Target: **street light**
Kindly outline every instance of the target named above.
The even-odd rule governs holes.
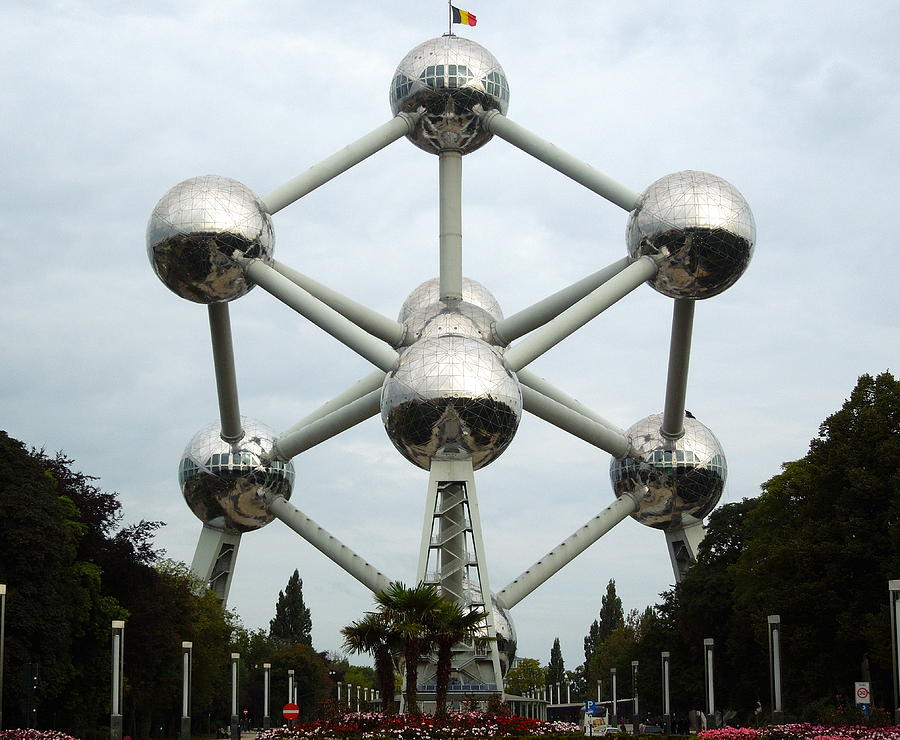
[[[661,654],[661,660],[663,696],[663,707],[666,725],[666,733],[670,735],[672,730],[671,723],[670,692],[670,686],[669,682],[670,678],[670,652],[664,650]]]
[[[263,729],[271,729],[270,704],[270,693],[271,671],[271,663],[263,663],[264,675],[264,708]]]
[[[895,723],[900,724],[900,580],[890,580],[889,582],[892,648],[894,705],[894,717]]]
[[[232,691],[231,712],[231,740],[240,740],[240,728],[238,710],[238,697],[239,667],[240,653],[232,652],[231,657]]]
[[[611,719],[616,721],[609,723],[618,726],[617,705],[617,685],[616,668],[614,667],[610,669],[611,679],[612,700],[611,715]]]
[[[191,715],[190,706],[191,702],[190,698],[191,684],[192,656],[192,642],[182,642],[183,695],[182,700],[182,712],[180,740],[190,740],[191,736]]]
[[[780,615],[768,615],[767,620],[768,625],[769,647],[771,694],[772,717],[775,724],[781,724],[784,719],[784,715],[782,703],[781,645],[781,624]]]
[[[631,662],[632,674],[633,711],[632,724],[633,722],[633,733],[638,734],[639,711],[638,696],[637,677],[639,661],[634,660]]]
[[[5,612],[6,590],[6,584],[0,584],[0,732],[3,728],[3,716],[2,712],[3,700],[3,681],[4,659],[5,629]]]
[[[110,727],[110,740],[121,740],[122,734],[122,701],[124,642],[124,632],[125,622],[121,620],[112,620],[111,624],[112,634],[112,689]]]
[[[714,638],[705,638],[703,642],[704,650],[704,673],[706,693],[707,721],[707,728],[711,730],[710,723],[715,726],[716,722],[715,717],[714,674],[714,666],[713,662],[714,654]]]

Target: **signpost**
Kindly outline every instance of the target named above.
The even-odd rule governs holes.
[[[300,711],[298,705],[291,702],[288,703],[283,706],[283,716],[286,720],[291,721],[296,720],[299,716]]]
[[[857,708],[867,717],[870,715],[871,703],[870,682],[855,682],[855,700]]]

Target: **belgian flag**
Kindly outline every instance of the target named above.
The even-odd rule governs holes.
[[[451,5],[452,15],[452,22],[458,24],[473,26],[475,26],[477,22],[476,16],[468,11],[461,10]]]

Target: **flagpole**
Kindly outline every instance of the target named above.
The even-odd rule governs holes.
[[[448,36],[452,36],[452,0],[448,0]]]

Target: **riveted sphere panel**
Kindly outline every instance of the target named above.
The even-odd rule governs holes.
[[[684,421],[684,435],[676,440],[667,439],[660,432],[663,414],[654,414],[634,424],[626,433],[632,446],[632,454],[624,458],[611,460],[610,477],[615,495],[631,494],[638,503],[639,509],[631,516],[642,524],[663,530],[700,520],[710,513],[721,497],[727,477],[727,463],[719,441],[708,428],[694,418],[686,417]]]
[[[668,175],[656,181],[642,194],[636,207],[629,216],[626,237],[629,255],[635,258],[645,255],[655,255],[665,248],[670,255],[660,266],[658,273],[649,283],[658,291],[671,298],[702,299],[719,294],[735,283],[747,268],[753,253],[756,237],[755,221],[748,204],[739,191],[724,179],[704,172],[686,170]]]
[[[248,258],[258,258],[270,263],[274,246],[274,234],[270,216],[261,200],[248,188],[238,181],[220,176],[209,175],[189,179],[170,189],[156,205],[149,220],[146,238],[149,259],[158,277],[173,292],[188,300],[205,304],[231,301],[247,293],[254,285],[245,278],[242,268],[231,256],[236,252]]]
[[[273,459],[274,431],[261,423],[242,417],[243,439],[230,443],[221,439],[219,422],[211,423],[196,433],[185,448],[179,467],[179,481],[185,501],[196,516],[206,524],[238,533],[248,532],[263,527],[275,517],[268,512],[263,496],[269,493],[282,495],[289,500],[293,488],[294,476],[293,463]]]
[[[404,323],[415,313],[426,307],[436,304],[440,301],[440,283],[439,278],[433,278],[424,282],[415,288],[405,300],[398,316],[398,322]],[[479,307],[486,311],[496,322],[504,318],[499,304],[494,296],[480,283],[468,277],[462,277],[462,301]]]
[[[486,110],[497,110],[505,114],[508,108],[509,88],[505,73],[496,58],[485,48],[473,41],[455,35],[435,38],[418,45],[405,56],[396,69],[390,88],[390,101],[393,114],[417,111],[420,107],[425,110],[415,130],[408,138],[418,147],[433,154],[446,149],[458,150],[465,154],[483,146],[492,136],[483,126],[472,108],[479,103]]]
[[[505,368],[499,355],[487,343],[461,335],[422,339],[403,351],[396,369],[386,376],[381,396],[381,415],[388,435],[395,447],[410,461],[426,470],[430,469],[432,459],[438,452],[468,454],[475,469],[485,466],[499,456],[512,440],[521,417],[522,407],[521,391],[517,378]]]

